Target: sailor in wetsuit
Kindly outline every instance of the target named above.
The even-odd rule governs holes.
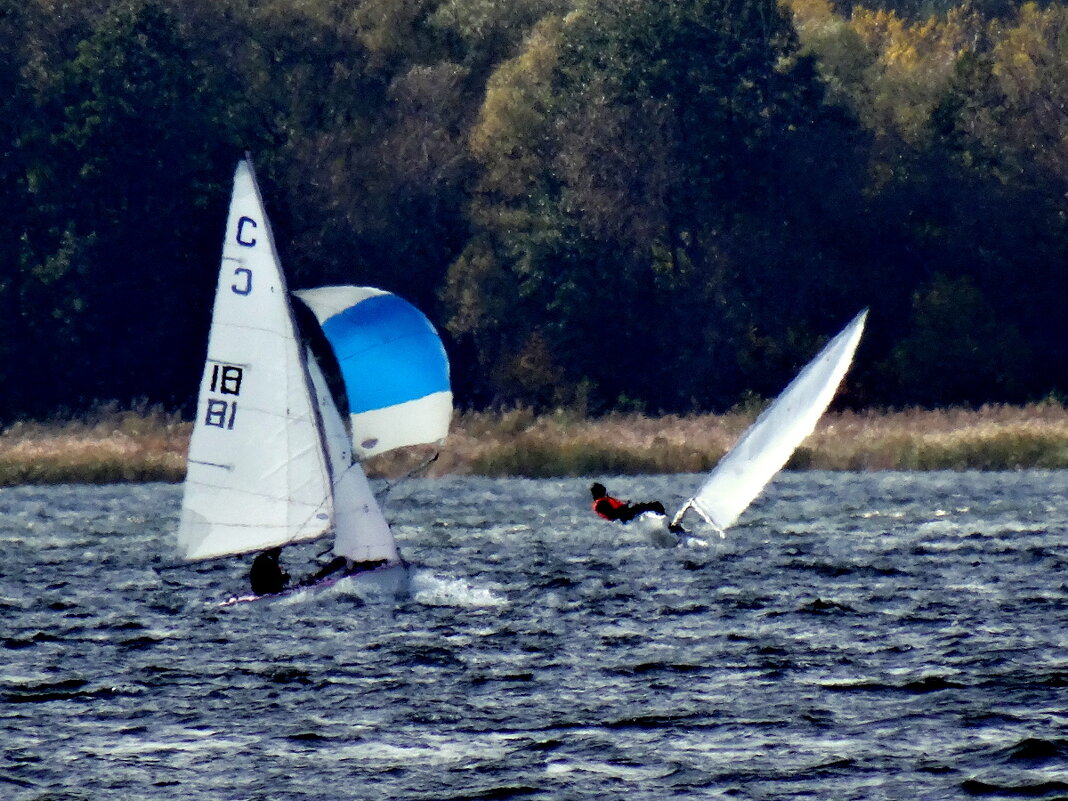
[[[344,556],[338,556],[317,572],[306,577],[300,581],[299,586],[310,586],[337,572],[342,572],[343,577],[361,572],[372,570],[387,563],[385,559],[362,561],[356,561]]]
[[[249,576],[253,593],[260,595],[272,594],[280,592],[286,587],[289,577],[280,564],[279,560],[282,548],[276,547],[259,554],[252,563]]]
[[[656,501],[633,503],[615,498],[607,494],[606,488],[601,483],[593,483],[590,488],[593,499],[592,507],[594,512],[604,519],[625,523],[646,512],[651,512],[666,516],[666,509],[660,501]],[[668,529],[674,533],[683,533],[682,526],[672,523]]]
[[[592,510],[601,517],[608,520],[617,520],[621,522],[628,522],[637,516],[645,512],[653,512],[666,516],[666,511],[662,503],[658,501],[635,503],[620,500],[608,495],[605,486],[599,483],[594,483],[590,489],[593,500]]]

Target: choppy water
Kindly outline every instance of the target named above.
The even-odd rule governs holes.
[[[0,799],[668,799],[916,799],[1068,797],[1068,476],[1063,471],[1004,474],[790,474],[782,476],[729,536],[706,550],[653,548],[632,531],[591,517],[585,481],[414,480],[394,490],[387,505],[406,556],[418,565],[408,597],[362,597],[350,591],[219,610],[214,603],[245,586],[247,558],[165,570],[181,492],[172,485],[0,489]],[[699,481],[693,476],[607,481],[617,494],[680,501]],[[319,545],[286,549],[285,563],[295,575],[310,569]]]

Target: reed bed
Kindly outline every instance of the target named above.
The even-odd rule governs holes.
[[[868,412],[827,415],[791,461],[792,467],[837,470],[1009,470],[1032,468],[1068,468],[1068,410],[1060,403],[1044,402],[1025,406],[988,405],[976,410],[953,408],[937,410],[912,409],[888,413]]]
[[[17,422],[0,432],[0,486],[22,484],[111,483],[153,481],[179,481],[183,479],[191,424],[158,408],[141,408],[120,410],[113,406],[105,406],[78,418],[40,422]]]
[[[610,474],[701,472],[710,469],[754,420],[757,410],[716,415],[647,417],[634,414],[611,415],[600,419],[580,419],[563,412],[542,417],[523,410],[500,415],[473,413],[460,416],[434,472],[540,477]],[[827,413],[787,466],[792,469],[854,470],[994,470],[1068,467],[1068,409],[1058,402],[1046,402],[1020,406],[992,405],[976,409],[907,410]]]
[[[436,451],[429,447],[406,449],[370,459],[366,467],[372,476],[396,478],[412,471],[428,476],[463,475],[546,477],[691,472],[709,470],[755,418],[756,410],[704,415],[650,417],[637,414],[614,414],[592,420],[566,411],[543,415],[520,409],[502,413],[458,412],[448,439],[429,466],[422,465]],[[988,405],[979,409],[906,410],[828,413],[794,456],[788,468],[863,471],[886,470],[999,470],[1068,467],[1068,409],[1058,402],[1045,402],[1023,406]],[[159,409],[119,410],[107,407],[83,418],[62,421],[17,423],[0,432],[0,485],[73,482],[94,483],[182,480],[191,424]]]

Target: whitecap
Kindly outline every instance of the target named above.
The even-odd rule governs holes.
[[[507,600],[495,594],[490,588],[476,587],[461,579],[439,577],[425,570],[413,571],[410,580],[410,594],[417,602],[429,606],[452,606],[466,608],[482,608],[503,607],[507,605]]]

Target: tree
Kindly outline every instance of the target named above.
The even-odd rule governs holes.
[[[812,171],[787,167],[792,156],[814,165],[829,140],[842,143],[841,169],[856,167],[841,115],[825,116],[820,111],[821,88],[808,60],[800,57],[790,23],[773,1],[753,0],[739,4],[693,0],[677,3],[590,0],[564,18],[547,17],[531,32],[521,53],[500,67],[491,80],[470,142],[482,169],[471,214],[480,231],[474,248],[452,266],[451,286],[459,287],[463,273],[506,274],[463,296],[465,310],[454,305],[457,332],[479,337],[485,348],[490,373],[516,376],[516,360],[540,340],[556,363],[538,370],[555,381],[557,400],[580,386],[593,388],[594,409],[609,407],[641,381],[652,408],[688,408],[695,403],[730,404],[743,389],[742,354],[753,341],[748,333],[791,302],[761,288],[767,277],[790,272],[782,263],[765,264],[764,256],[790,254],[802,228],[826,224],[803,215],[826,213],[828,205],[805,201],[800,221],[788,202],[838,180],[836,160],[821,159],[823,178],[805,188]],[[513,325],[500,327],[494,314],[470,314],[471,309],[508,309]]]
[[[27,167],[33,208],[26,230],[17,290],[19,306],[28,311],[22,336],[31,364],[47,354],[48,370],[38,370],[26,410],[39,412],[62,400],[75,405],[91,399],[112,398],[125,401],[154,392],[173,401],[195,385],[195,363],[203,353],[187,340],[201,341],[219,248],[218,235],[226,180],[240,151],[235,132],[222,123],[230,108],[226,96],[189,53],[170,15],[153,0],[119,0],[101,14],[71,60],[60,64],[42,81],[43,110],[32,134],[34,162]]]
[[[0,247],[0,384],[6,388],[0,400],[0,420],[16,406],[27,377],[22,374],[17,345],[20,315],[17,298],[19,263],[18,244],[25,229],[26,196],[24,155],[19,146],[22,121],[31,117],[32,104],[28,88],[21,74],[24,53],[20,45],[25,13],[23,4],[6,0],[0,6],[0,187],[0,241],[7,244]]]
[[[899,381],[901,395],[914,403],[935,406],[962,402],[978,404],[997,399],[1019,400],[1022,392],[1018,377],[1025,374],[1032,361],[1031,354],[1015,326],[998,317],[982,295],[967,278],[950,279],[940,275],[913,296],[913,332],[895,347],[891,355],[891,373]]]

